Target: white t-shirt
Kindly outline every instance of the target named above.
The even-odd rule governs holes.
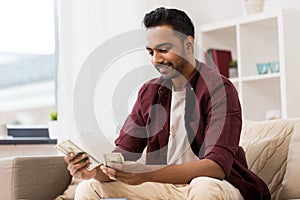
[[[171,109],[170,116],[170,133],[168,145],[167,164],[180,164],[195,161],[200,159],[193,153],[188,140],[184,117],[185,110],[186,94],[186,90],[182,91],[172,91]]]

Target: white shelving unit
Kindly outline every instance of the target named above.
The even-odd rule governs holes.
[[[232,58],[238,60],[238,77],[230,79],[237,88],[243,109],[243,115],[245,119],[254,120],[265,120],[270,113],[275,117],[285,118],[292,117],[300,117],[300,106],[297,104],[300,103],[300,12],[287,10],[283,10],[275,13],[262,13],[212,24],[204,25],[200,27],[200,39],[199,44],[206,50],[210,48],[231,50]],[[276,73],[269,72],[263,75],[258,74],[256,64],[259,63],[273,62],[278,61],[280,65],[280,71]]]

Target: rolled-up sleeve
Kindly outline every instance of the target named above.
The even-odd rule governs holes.
[[[142,112],[140,108],[141,104],[140,103],[140,99],[145,88],[143,86],[138,93],[138,97],[131,112],[128,116],[120,132],[119,136],[115,141],[116,148],[112,151],[114,152],[118,152],[122,153],[125,159],[125,160],[129,160],[133,161],[138,160],[141,156],[143,151],[147,144],[147,137],[146,124],[143,118]]]
[[[241,128],[242,127],[241,110],[237,92],[232,83],[227,80],[223,80],[225,82],[217,86],[210,92],[210,102],[206,109],[207,115],[207,126],[205,130],[205,151],[204,158],[212,160],[220,165],[223,169],[227,177],[229,175],[231,170],[234,159],[239,147],[239,143]]]

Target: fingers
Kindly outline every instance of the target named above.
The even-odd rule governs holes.
[[[64,161],[68,163],[69,164],[75,164],[81,162],[86,161],[88,158],[87,154],[83,152],[79,152],[79,154],[78,152],[75,156],[74,153],[71,153],[65,156]]]
[[[124,171],[119,171],[113,168],[107,167],[103,165],[100,167],[103,172],[104,173],[112,179],[114,180],[118,179],[116,180],[122,180],[130,175],[132,173],[122,172]]]
[[[106,174],[110,179],[115,180],[116,180],[116,176],[117,172],[115,169],[110,168],[103,165],[100,167],[104,174]]]
[[[88,173],[87,171],[88,165],[86,165],[78,169],[73,171],[72,174],[70,171],[70,174],[74,177],[78,179],[84,179],[86,173]]]
[[[108,163],[107,166],[111,168],[115,169],[119,171],[130,173],[137,173],[146,171],[147,167],[145,165],[135,162],[127,162],[127,160],[124,164],[116,163]]]
[[[71,153],[66,156],[65,160],[67,160],[66,162],[69,164],[75,164],[79,162],[84,159],[87,160],[85,159],[89,159],[88,158],[87,154],[83,152],[79,152],[79,154],[78,152],[75,156],[74,153]]]
[[[64,158],[64,161],[69,164],[69,162],[74,156],[74,154],[73,153],[69,153],[71,154],[67,154]]]
[[[124,165],[117,163],[109,163],[106,165],[110,168],[122,171],[122,166]]]
[[[110,168],[120,171],[127,172],[131,172],[135,169],[136,169],[137,164],[136,166],[135,162],[127,162],[123,164],[118,163],[114,163],[112,162],[110,163],[109,163],[106,165]]]
[[[103,173],[105,173],[109,178],[113,180],[117,180],[124,183],[131,185],[137,185],[142,183],[145,182],[141,177],[142,177],[141,174],[129,173],[121,171],[116,170],[109,167],[107,167],[103,165],[103,166],[99,167],[102,169]]]
[[[89,160],[84,160],[86,161],[75,163],[77,164],[69,164],[68,166],[68,170],[69,170],[71,175],[74,176],[78,171],[82,171],[82,170],[87,168],[89,164]]]
[[[78,175],[77,171],[78,172],[85,170],[88,166],[90,162],[89,163],[89,159],[85,153],[78,154],[74,156],[74,154],[73,153],[69,153],[64,159],[68,164],[68,165],[67,169],[69,170],[71,175],[74,176],[77,174]]]

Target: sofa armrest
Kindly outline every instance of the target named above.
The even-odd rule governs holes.
[[[67,169],[67,165],[64,161],[62,156],[32,156],[28,157],[23,156],[21,157],[16,157],[0,158],[0,189],[1,199],[6,200],[28,199],[33,200],[48,200],[52,200],[66,189],[72,179]]]

